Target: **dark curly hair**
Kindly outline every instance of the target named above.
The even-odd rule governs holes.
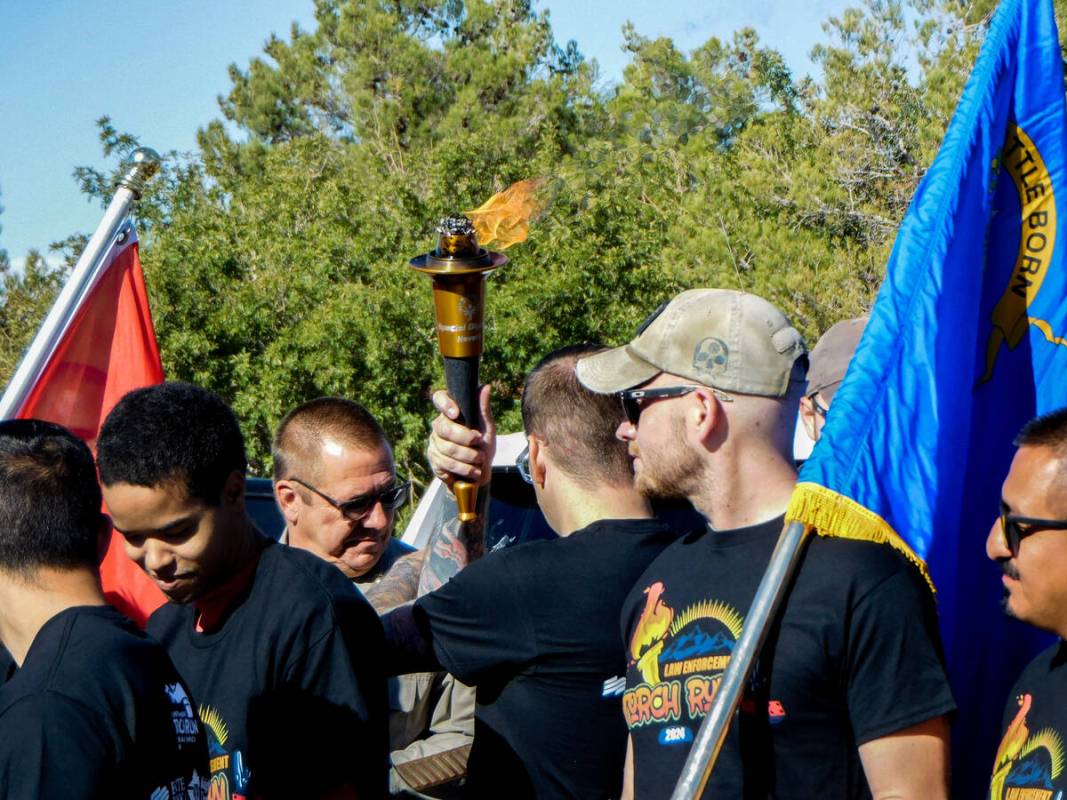
[[[244,474],[247,464],[244,442],[239,426],[230,408],[220,397],[205,389],[187,383],[170,382],[133,391],[123,397],[104,421],[97,443],[97,460],[101,482],[109,487],[117,483],[151,487],[174,481],[184,483],[190,497],[214,506],[219,504],[226,481],[234,470]]]

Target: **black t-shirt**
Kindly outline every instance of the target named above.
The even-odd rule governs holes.
[[[778,623],[771,628],[742,702],[739,720],[730,732],[703,797],[850,798],[868,794],[857,751],[858,745],[955,710],[943,665],[934,602],[918,571],[886,545],[814,536],[803,558]],[[741,632],[752,599],[784,524],[781,518],[760,525],[728,531],[696,531],[669,547],[634,585],[621,619],[629,658],[623,708],[635,748],[635,787],[638,800],[669,796]]]
[[[9,652],[4,645],[0,642],[0,686],[12,677],[16,670],[17,666],[14,661]]]
[[[1042,653],[1029,664],[1016,683],[1005,707],[1002,740],[994,760],[989,796],[993,800],[1012,798],[1023,800],[1056,800],[1067,795],[1067,771],[1065,763],[1067,738],[1067,646],[1062,640]]]
[[[36,635],[22,666],[0,690],[0,796],[9,800],[104,798],[147,800],[173,800],[204,797],[208,789],[206,742],[185,687],[163,649],[118,612],[104,605],[68,608],[50,619]]]
[[[626,663],[617,628],[618,613],[633,582],[676,536],[665,524],[650,520],[603,520],[558,540],[532,542],[490,554],[466,568],[442,588],[416,601],[416,619],[428,628],[438,660],[461,681],[477,687],[475,740],[468,765],[467,795],[471,797],[607,798],[619,793],[627,737],[618,702]]]
[[[263,550],[251,584],[217,630],[209,633],[195,632],[195,607],[166,604],[149,619],[148,631],[162,642],[196,697],[208,740],[213,797],[314,798],[336,786],[353,785],[362,800],[385,795],[387,760],[386,686],[379,660],[384,637],[376,613],[337,568],[308,553],[271,542]]]

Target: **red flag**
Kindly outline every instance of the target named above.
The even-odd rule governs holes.
[[[39,418],[62,424],[87,442],[94,451],[100,427],[108,413],[126,392],[163,381],[163,372],[138,253],[137,238],[130,227],[127,241],[115,246],[97,282],[73,316],[70,324],[18,414],[17,418]],[[107,553],[100,567],[105,596],[116,607],[143,627],[151,613],[166,601],[162,593],[125,554],[122,536],[113,533]]]

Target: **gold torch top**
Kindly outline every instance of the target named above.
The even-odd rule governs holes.
[[[474,225],[468,217],[461,215],[442,218],[437,227],[438,241],[436,249],[412,259],[410,264],[414,269],[431,275],[477,273],[489,272],[507,263],[507,257],[500,253],[487,251],[479,245]]]

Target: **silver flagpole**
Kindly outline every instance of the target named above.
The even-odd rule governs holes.
[[[670,800],[695,800],[701,796],[714,767],[742,696],[744,687],[765,638],[808,540],[807,529],[802,522],[790,522],[784,528],[759,585],[744,624],[742,634],[735,647],[709,711],[701,725]]]
[[[67,330],[76,312],[98,281],[104,264],[130,208],[142,195],[145,183],[159,170],[160,156],[151,148],[138,148],[131,154],[125,173],[116,181],[117,189],[98,227],[84,249],[70,276],[41,326],[0,400],[0,419],[8,419],[16,415],[44,370]]]

